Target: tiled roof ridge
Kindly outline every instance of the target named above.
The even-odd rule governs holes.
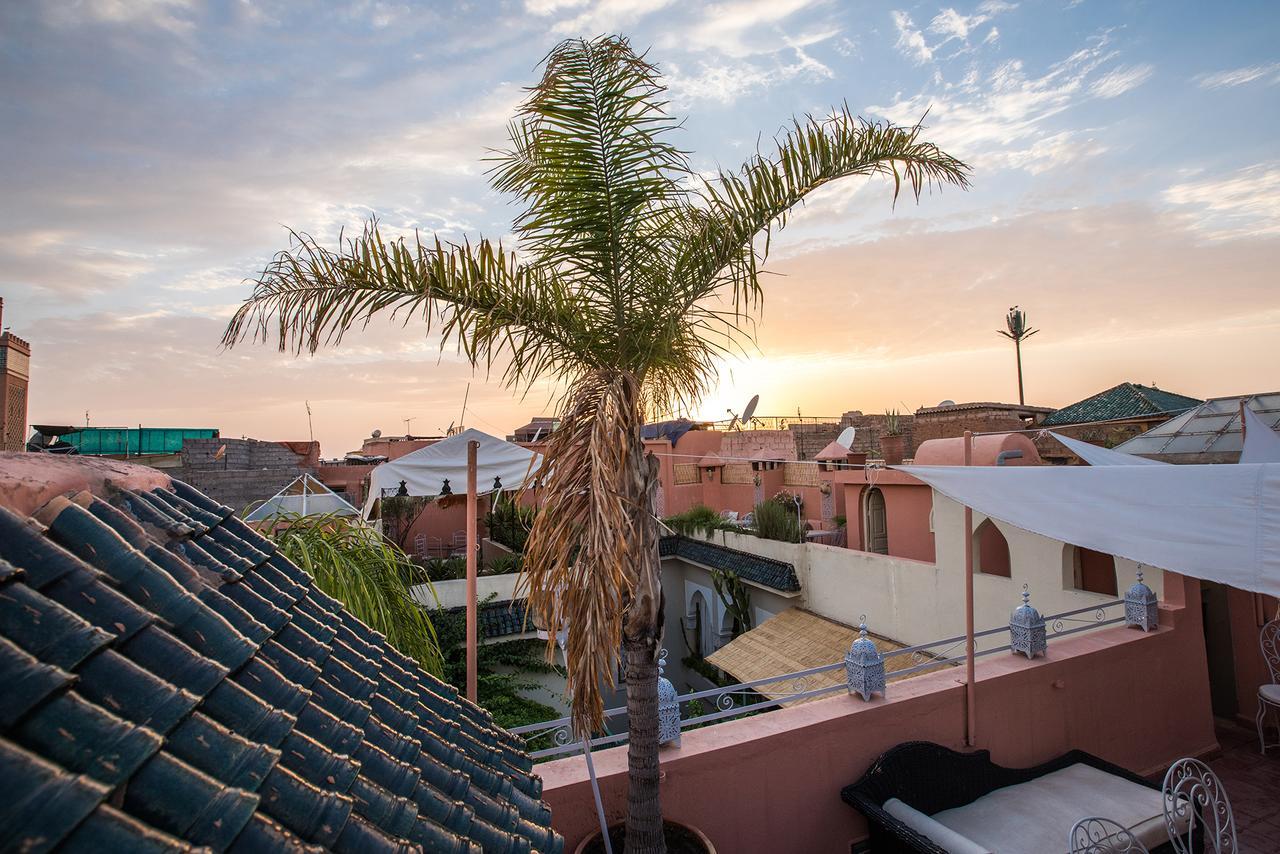
[[[1126,381],[1061,408],[1052,413],[1042,422],[1046,426],[1063,426],[1163,414],[1175,415],[1201,404],[1199,399],[1164,390],[1157,387]]]
[[[778,559],[766,557],[706,540],[676,534],[662,537],[659,544],[660,556],[678,556],[716,569],[731,569],[747,580],[785,592],[797,592],[801,589],[793,564]]]
[[[203,846],[216,851],[559,851],[564,843],[549,827],[549,814],[522,743],[355,618],[230,511],[179,481],[148,489],[112,488],[110,478],[94,483],[103,494],[58,495],[26,519],[0,504],[0,668],[7,689],[0,701],[0,786],[33,795],[0,806],[0,837],[38,852],[57,846],[90,850],[117,839],[116,850],[173,851]],[[34,792],[58,808],[39,808]]]

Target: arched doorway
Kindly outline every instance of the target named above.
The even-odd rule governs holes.
[[[993,575],[1007,578],[1011,577],[1011,564],[1008,543],[1001,531],[990,519],[985,519],[973,534],[972,543],[975,573]]]
[[[879,554],[888,555],[887,516],[884,495],[878,487],[873,487],[868,490],[865,501],[865,509],[864,542],[866,551]]]
[[[696,658],[703,658],[707,653],[706,633],[709,615],[705,598],[701,591],[695,591],[692,596],[686,618],[687,622],[686,629],[688,641],[693,645],[689,652]]]

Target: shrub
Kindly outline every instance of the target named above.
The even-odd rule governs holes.
[[[460,579],[466,576],[466,557],[439,557],[429,558],[423,562],[421,569],[427,581],[435,582]]]
[[[523,552],[531,529],[535,512],[534,508],[520,506],[510,494],[501,494],[495,500],[491,509],[486,515],[485,522],[489,538],[519,553]]]
[[[518,573],[521,570],[523,562],[523,555],[519,554],[504,554],[496,557],[491,561],[487,570],[481,573],[487,575],[498,575]]]
[[[799,543],[803,539],[801,527],[794,508],[788,510],[776,501],[768,500],[756,505],[754,511],[754,520],[755,532],[758,537],[785,542]]]
[[[739,526],[722,517],[717,511],[704,504],[699,504],[682,513],[667,517],[663,520],[666,525],[678,534],[685,536],[701,535],[708,538],[712,532],[718,530],[740,530]]]

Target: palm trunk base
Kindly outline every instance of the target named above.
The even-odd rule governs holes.
[[[656,640],[624,638],[623,649],[626,661],[627,705],[629,724],[629,783],[625,854],[666,854],[665,842],[659,792],[657,681],[658,673]]]

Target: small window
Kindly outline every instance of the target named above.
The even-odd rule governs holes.
[[[982,522],[974,533],[972,540],[974,572],[987,575],[992,575],[1007,578],[1011,577],[1011,564],[1008,544],[1001,530],[988,518]]]
[[[1115,561],[1112,555],[1081,547],[1066,546],[1070,551],[1071,582],[1074,589],[1110,596],[1118,596],[1118,590]]]

